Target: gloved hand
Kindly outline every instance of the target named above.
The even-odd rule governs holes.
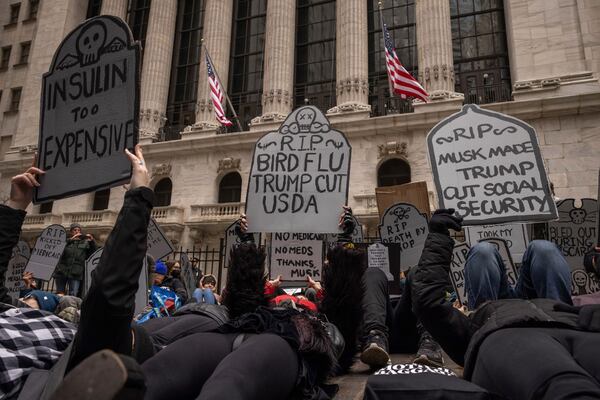
[[[241,243],[254,243],[254,235],[247,232],[248,227],[248,223],[247,218],[245,214],[241,214],[240,218],[236,221],[235,232],[239,239]]]
[[[578,320],[578,327],[583,330],[593,332],[600,332],[600,305],[596,304],[592,305],[579,306],[573,306],[562,303],[554,304],[554,310],[573,313],[579,315]]]
[[[348,206],[344,206],[342,215],[340,217],[339,225],[342,229],[342,233],[338,234],[338,243],[347,243],[352,242],[352,234],[355,228],[355,223],[352,217],[352,209]]]
[[[449,228],[459,232],[462,228],[462,222],[463,218],[459,216],[454,215],[455,211],[452,207],[449,209],[439,209],[434,212],[429,223],[429,231],[446,235],[449,235]]]

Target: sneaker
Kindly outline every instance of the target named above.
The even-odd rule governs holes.
[[[441,349],[437,342],[435,342],[430,336],[422,337],[416,357],[413,361],[413,363],[435,367],[441,367],[444,365],[444,361]]]
[[[391,363],[388,352],[387,337],[381,332],[374,330],[370,331],[366,341],[366,345],[364,347],[360,357],[361,361],[373,368],[381,368]]]

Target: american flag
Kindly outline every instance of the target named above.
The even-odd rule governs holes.
[[[413,78],[403,66],[396,54],[393,41],[385,23],[383,23],[383,31],[385,47],[386,63],[388,75],[394,93],[399,95],[403,98],[410,97],[418,98],[427,103],[429,95],[416,79]]]
[[[219,81],[214,72],[214,68],[211,62],[210,58],[206,52],[206,59],[208,79],[209,84],[211,93],[210,93],[216,118],[221,124],[225,126],[229,126],[233,125],[231,121],[226,118],[224,111],[222,104],[223,102],[223,93]]]

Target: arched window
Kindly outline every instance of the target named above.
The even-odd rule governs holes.
[[[172,184],[171,179],[167,178],[163,178],[156,184],[154,189],[156,202],[155,201],[155,206],[168,206],[171,204]]]
[[[378,187],[399,185],[411,182],[411,173],[409,164],[401,159],[394,158],[386,161],[381,164],[378,170]]]
[[[236,172],[231,172],[224,176],[221,180],[219,184],[219,192],[218,203],[240,202],[241,196],[241,184],[242,182],[240,174]]]
[[[104,190],[96,191],[94,194],[94,198],[93,203],[92,210],[96,211],[99,210],[104,210],[108,208],[110,195],[110,189],[106,189]]]

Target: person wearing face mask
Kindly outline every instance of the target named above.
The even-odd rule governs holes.
[[[161,287],[165,287],[171,290],[176,293],[181,300],[182,304],[186,303],[188,299],[187,291],[186,291],[185,287],[177,275],[177,277],[169,274],[169,270],[167,264],[160,260],[155,262],[155,270],[153,276],[153,284]]]

